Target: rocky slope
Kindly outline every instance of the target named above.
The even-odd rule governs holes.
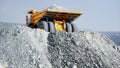
[[[49,33],[39,29],[32,29],[27,27],[23,25],[5,24],[0,24],[0,68],[23,68],[120,68],[120,51],[119,49],[110,39],[103,35],[98,33],[86,31],[81,31],[77,33],[72,33],[62,32],[58,31],[54,33]]]

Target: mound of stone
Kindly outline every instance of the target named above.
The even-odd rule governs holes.
[[[53,33],[45,32],[44,30],[36,29],[32,29],[23,25],[7,24],[0,24],[1,28],[0,29],[0,68],[42,68],[119,68],[120,66],[120,51],[118,47],[107,37],[101,34],[95,32],[89,31],[80,31],[76,33],[70,33],[58,31]]]

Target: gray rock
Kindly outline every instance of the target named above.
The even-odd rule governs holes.
[[[23,68],[120,68],[120,51],[116,45],[107,37],[101,34],[93,32],[87,31],[81,31],[77,33],[70,33],[58,31],[54,33],[49,33],[39,29],[32,29],[23,25],[5,24],[0,24],[1,28],[0,26],[0,68]]]

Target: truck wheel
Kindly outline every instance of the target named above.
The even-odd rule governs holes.
[[[49,26],[49,32],[55,32],[55,28],[53,22],[48,22]]]
[[[48,23],[45,21],[41,21],[39,27],[43,27],[41,28],[44,29],[46,31],[48,31]]]
[[[70,23],[66,23],[66,31],[68,32],[72,32],[72,27]]]
[[[29,27],[33,29],[34,27],[34,25],[29,25]]]
[[[72,23],[71,26],[72,24],[72,32],[78,32],[78,29],[75,24]]]

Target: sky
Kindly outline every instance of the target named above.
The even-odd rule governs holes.
[[[84,29],[96,31],[120,31],[120,0],[0,0],[0,22],[17,23],[25,24],[26,23],[25,18],[27,14],[27,11],[32,9],[39,10],[37,11],[43,10],[50,6],[54,4],[61,6],[70,10],[77,11],[82,11],[83,13],[83,15],[82,15],[72,23],[75,23],[79,29]]]

